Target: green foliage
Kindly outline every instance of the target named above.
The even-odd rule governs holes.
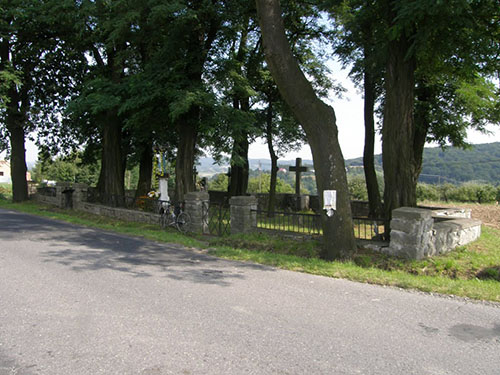
[[[440,185],[433,185],[422,183],[417,184],[417,199],[420,201],[428,200],[435,201],[446,201],[482,203],[491,203],[498,200],[500,193],[500,186],[495,187],[494,185],[470,182],[459,185],[446,184]]]
[[[248,192],[253,193],[269,193],[271,176],[269,173],[261,173],[259,176],[250,178],[248,186]],[[287,193],[292,194],[295,192],[295,188],[285,181],[278,177],[276,184],[276,193]]]
[[[365,178],[361,176],[348,176],[348,187],[350,195],[352,200],[357,200],[368,201],[368,194],[367,192]]]
[[[14,72],[10,65],[5,64],[5,67],[0,72],[0,109],[4,109],[7,108],[7,105],[10,100],[8,96],[8,91],[12,86],[22,84],[19,76],[19,72]]]
[[[434,201],[438,201],[441,199],[441,195],[439,190],[437,186],[431,185],[424,183],[418,183],[417,186],[417,200],[421,201],[428,200]]]
[[[227,192],[228,188],[228,176],[225,174],[217,174],[208,181],[208,189],[210,190]]]
[[[59,182],[67,182],[84,183],[90,186],[95,186],[99,176],[99,168],[98,163],[84,164],[78,154],[69,156],[56,158],[54,161],[50,158],[40,158],[35,165],[32,171],[32,177],[34,181],[39,183],[45,180],[49,180]]]
[[[306,172],[302,173],[301,178],[301,194],[316,194],[317,190],[315,174],[311,170],[314,168],[310,165],[308,166],[309,170]],[[296,177],[294,172],[288,172],[288,166],[280,166],[278,167],[286,171],[279,170],[277,175],[278,179],[282,180],[293,188],[293,194],[295,190]]]

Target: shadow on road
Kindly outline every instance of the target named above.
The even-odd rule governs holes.
[[[232,262],[223,260],[187,249],[181,245],[173,244],[163,244],[96,229],[91,229],[49,219],[13,212],[2,210],[0,216],[0,236],[4,241],[26,239],[42,244],[51,250],[39,252],[44,262],[54,262],[69,267],[76,272],[108,270],[126,273],[134,277],[164,277],[196,283],[211,284],[221,286],[230,286],[233,279],[244,279],[244,269],[255,269],[272,272],[273,268],[248,263]]]

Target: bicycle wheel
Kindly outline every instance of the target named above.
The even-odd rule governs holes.
[[[187,232],[189,228],[191,223],[191,219],[189,215],[184,212],[182,212],[176,216],[176,226],[179,231],[183,233]]]

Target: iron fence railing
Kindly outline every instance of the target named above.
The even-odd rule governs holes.
[[[384,224],[384,220],[377,218],[357,217],[353,217],[354,232],[355,238],[365,240],[383,240],[385,233]]]
[[[288,212],[275,212],[269,216],[267,210],[251,210],[257,217],[257,228],[277,231],[288,232],[311,235],[321,235],[323,234],[320,214],[315,214]],[[384,237],[384,223],[383,219],[376,219],[364,217],[353,217],[353,227],[355,238],[366,240],[382,240]]]
[[[322,234],[321,223],[321,218],[319,214],[309,214],[290,212],[275,212],[268,216],[268,210],[251,210],[257,215],[257,227],[264,229],[288,232],[294,232],[303,234],[316,235]]]
[[[211,235],[221,236],[230,234],[231,224],[230,206],[226,203],[210,203],[203,206],[203,219],[208,226],[208,230]]]

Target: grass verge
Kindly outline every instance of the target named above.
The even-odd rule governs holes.
[[[173,230],[161,231],[157,226],[138,223],[131,223],[75,211],[62,210],[32,202],[16,204],[0,199],[0,207],[43,216],[85,226],[103,229],[162,242],[178,243],[191,248],[209,248],[209,253],[222,258],[259,263],[289,270],[374,284],[392,286],[429,292],[461,296],[481,300],[500,302],[500,229],[484,227],[481,238],[475,242],[459,248],[449,254],[420,261],[412,261],[400,259],[362,249],[357,252],[351,260],[329,262],[318,259],[321,244],[317,241],[280,238],[258,233],[210,239],[207,245],[207,238],[185,236]]]

